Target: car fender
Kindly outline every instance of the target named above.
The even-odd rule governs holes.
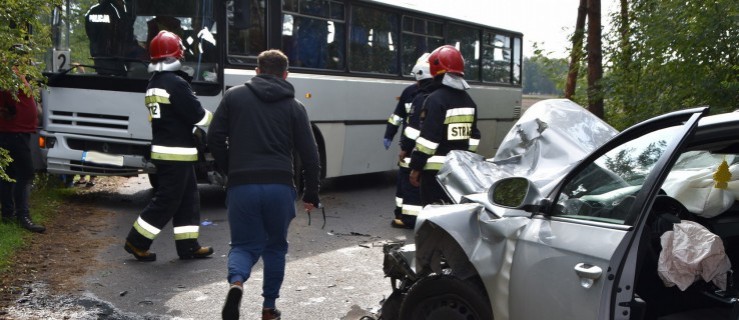
[[[531,219],[527,217],[512,217],[500,218],[488,212],[483,205],[474,203],[451,205],[431,205],[424,208],[419,218],[416,236],[416,268],[420,275],[434,271],[427,267],[433,265],[436,252],[440,250],[452,250],[456,248],[459,252],[445,252],[446,258],[458,260],[451,262],[463,268],[454,272],[463,279],[478,275],[488,296],[496,319],[508,319],[508,304],[510,271],[517,240],[521,232]],[[472,270],[464,269],[466,265],[473,266]]]

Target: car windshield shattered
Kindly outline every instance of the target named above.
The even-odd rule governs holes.
[[[523,114],[504,138],[493,159],[487,159],[475,153],[460,151],[451,151],[436,178],[445,188],[450,198],[459,203],[465,195],[486,192],[492,183],[502,178],[513,176],[526,176],[544,192],[552,188],[551,183],[558,180],[570,167],[617,134],[616,130],[602,120],[575,103],[567,99],[550,99],[535,103]]]

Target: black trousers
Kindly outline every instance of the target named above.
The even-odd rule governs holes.
[[[403,207],[398,218],[406,225],[411,226],[415,225],[417,214],[420,210],[421,203],[420,190],[419,188],[412,185],[409,178],[411,170],[410,168],[399,168],[399,184],[400,194],[402,194],[403,202]]]
[[[423,170],[420,175],[420,197],[422,206],[430,204],[440,204],[444,203],[448,204],[452,202],[446,193],[436,179],[437,170]]]
[[[148,250],[161,229],[171,220],[175,231],[175,237],[178,254],[182,255],[198,249],[200,246],[197,241],[200,219],[199,196],[194,168],[191,163],[181,164],[157,163],[157,176],[159,184],[151,201],[143,211],[129,233],[127,241],[139,249]],[[188,232],[177,234],[182,228],[189,228]]]
[[[17,181],[11,182],[0,179],[0,205],[2,212],[2,216],[7,217],[19,216],[20,217],[29,215],[29,201],[31,186],[34,175],[34,171],[30,146],[30,133],[12,133],[0,132],[0,148],[6,149],[13,160],[4,171],[12,179]]]

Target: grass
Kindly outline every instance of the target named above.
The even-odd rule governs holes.
[[[29,203],[32,218],[35,223],[43,224],[54,216],[55,210],[62,201],[64,197],[74,193],[74,189],[68,189],[62,188],[62,184],[53,176],[46,174],[37,174]],[[32,237],[37,235],[24,229],[16,223],[0,223],[0,272],[5,272],[11,267],[12,257],[16,251],[24,247],[25,243]]]

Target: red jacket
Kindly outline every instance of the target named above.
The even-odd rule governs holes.
[[[0,132],[27,133],[31,133],[36,132],[38,119],[38,112],[35,100],[30,96],[25,95],[20,89],[17,95],[19,101],[14,100],[12,92],[6,91],[0,91]]]

